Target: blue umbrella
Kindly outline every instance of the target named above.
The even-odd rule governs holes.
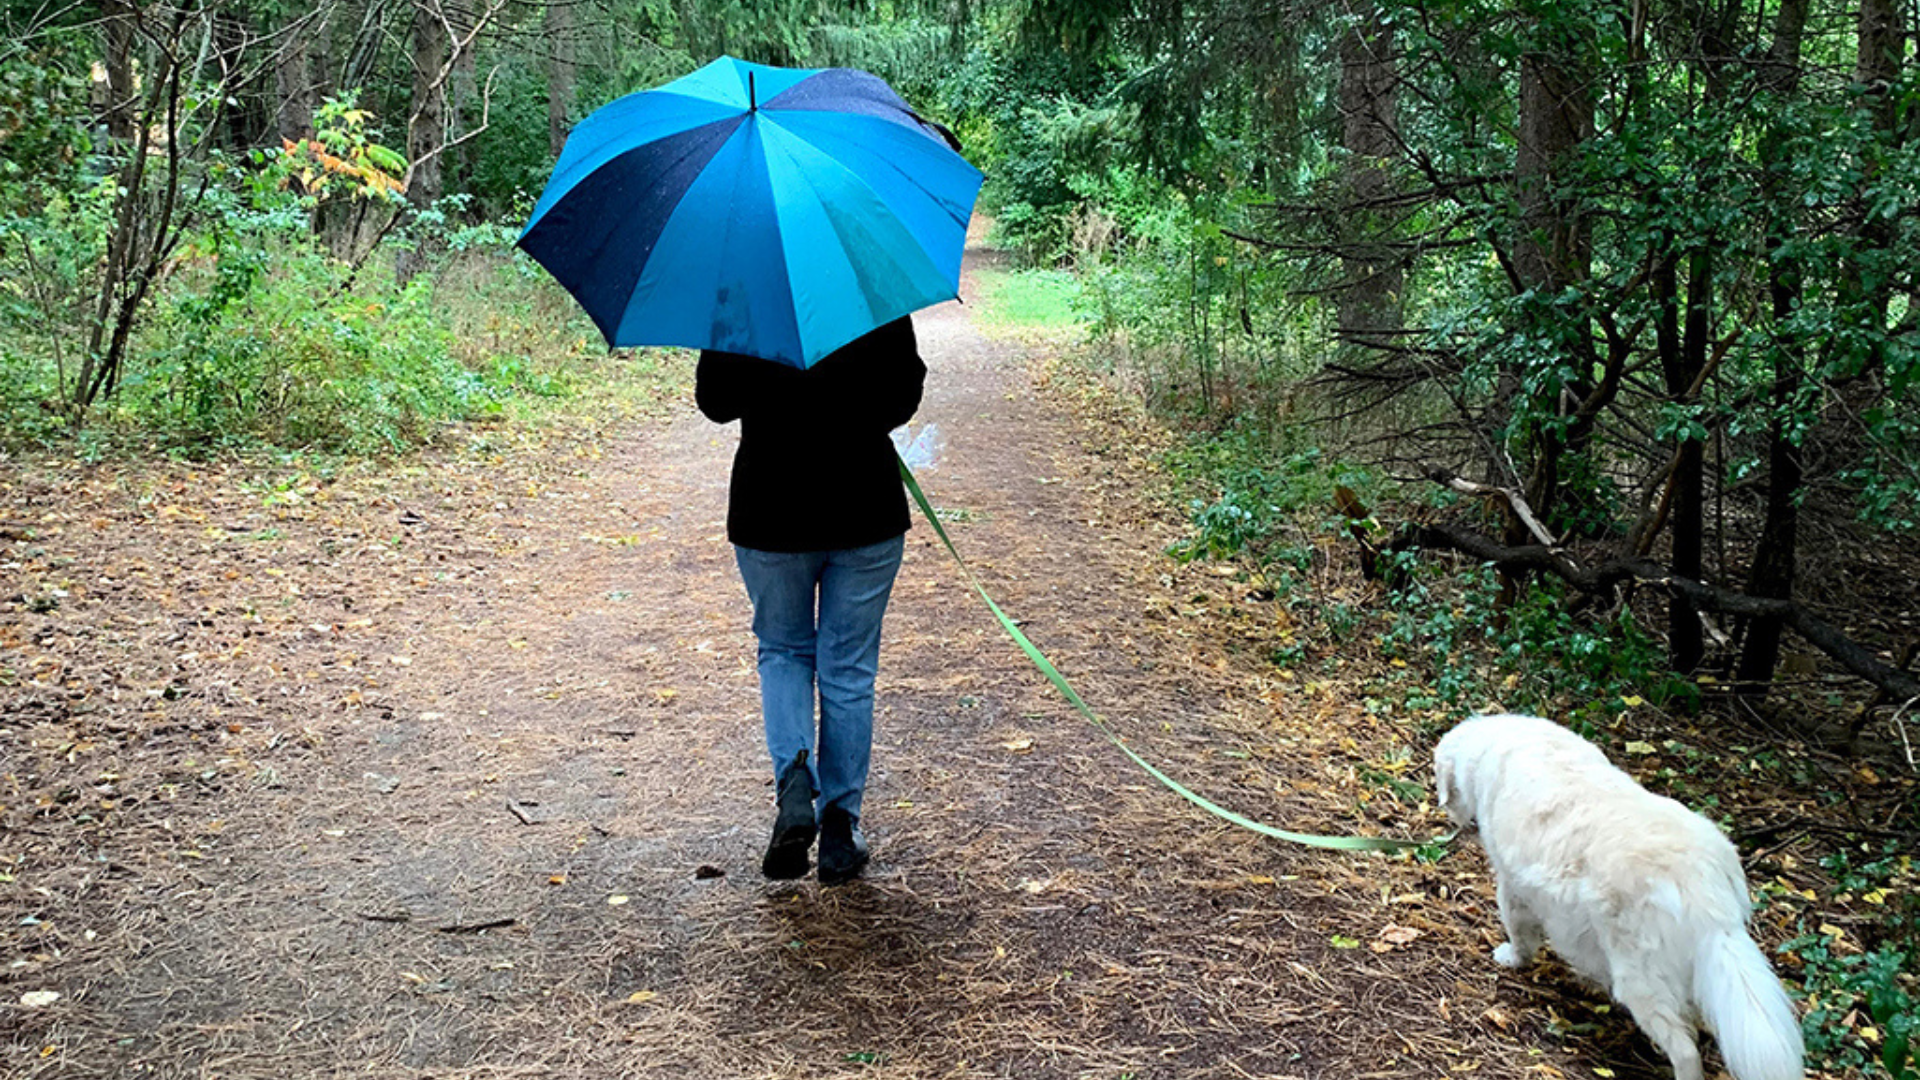
[[[518,244],[575,296],[612,346],[671,345],[736,352],[806,367],[855,338],[911,312],[956,296],[966,227],[983,175],[956,152],[944,130],[918,116],[881,78],[853,69],[786,70],[725,57],[665,86],[619,98],[576,126]]]

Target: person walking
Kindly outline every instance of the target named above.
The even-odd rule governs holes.
[[[926,373],[910,318],[899,318],[828,354],[809,369],[712,349],[701,352],[696,378],[696,404],[713,422],[741,421],[741,438],[732,469],[726,530],[752,607],[766,744],[775,775],[777,810],[761,870],[770,879],[797,879],[808,873],[813,842],[819,837],[819,882],[838,885],[858,876],[870,857],[860,820],[870,758],[881,624],[903,553],[910,515],[889,432],[910,420],[921,403]]]

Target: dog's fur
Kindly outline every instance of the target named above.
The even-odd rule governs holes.
[[[1736,1080],[1800,1080],[1805,1049],[1796,1012],[1766,960],[1746,931],[1751,903],[1736,850],[1712,823],[1670,799],[1647,793],[1584,738],[1534,716],[1474,716],[1448,733],[1435,750],[1439,802],[1457,826],[1477,825],[1496,878],[1499,913],[1509,940],[1494,951],[1496,963],[1519,969],[1547,942],[1575,971],[1610,992],[1672,1064],[1677,1080],[1701,1080],[1703,1072],[1694,1034],[1702,1026],[1713,1033]]]

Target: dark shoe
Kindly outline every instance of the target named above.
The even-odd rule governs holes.
[[[769,845],[763,859],[762,872],[768,879],[789,880],[803,877],[810,867],[809,852],[818,831],[813,804],[815,792],[807,764],[808,750],[802,749],[780,777],[777,789],[777,815]]]
[[[858,824],[858,819],[837,806],[831,806],[822,811],[821,822],[818,879],[821,884],[829,886],[843,884],[858,877],[870,858],[868,845]]]

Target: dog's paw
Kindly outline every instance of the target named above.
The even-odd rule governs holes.
[[[1509,942],[1499,945],[1493,952],[1493,960],[1501,966],[1513,969],[1518,969],[1525,966],[1527,958],[1521,956],[1513,944]]]

